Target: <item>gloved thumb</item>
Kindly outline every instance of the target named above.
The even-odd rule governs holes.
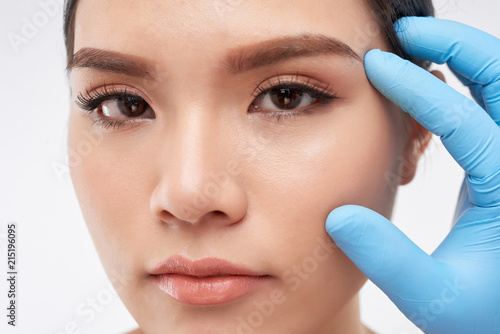
[[[423,251],[385,217],[365,207],[354,205],[346,205],[334,209],[328,216],[326,222],[326,230],[335,243],[366,276],[375,284],[408,316],[405,309],[409,312],[412,308],[410,304],[432,300],[438,293],[441,285],[449,276],[442,263],[438,262]]]

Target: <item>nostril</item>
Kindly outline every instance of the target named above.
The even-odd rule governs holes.
[[[225,218],[223,217],[228,215],[222,211],[218,210],[214,210],[212,213],[212,216],[215,218]]]
[[[161,210],[158,216],[157,217],[161,220],[165,222],[171,220],[176,218],[169,212],[165,210]]]

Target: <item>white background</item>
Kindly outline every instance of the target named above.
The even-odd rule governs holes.
[[[134,327],[135,323],[108,283],[79,210],[68,173],[55,167],[65,165],[67,124],[69,112],[69,89],[64,69],[66,61],[62,31],[62,6],[57,2],[57,11],[16,51],[8,40],[9,33],[20,34],[25,20],[32,20],[44,10],[41,4],[52,0],[32,0],[16,1],[0,0],[0,99],[1,103],[0,140],[0,293],[0,333],[35,333],[50,334],[73,333],[64,329],[71,322],[76,322],[83,333],[121,333]],[[434,137],[430,147],[419,167],[416,179],[409,185],[400,188],[393,218],[394,223],[428,253],[432,252],[446,234],[450,225],[462,176],[461,170],[444,149],[438,138]],[[362,290],[362,318],[365,323],[381,334],[401,334],[420,333],[372,283],[368,282]],[[434,0],[438,17],[456,20],[471,25],[500,37],[500,3],[496,0]],[[14,329],[6,325],[6,230],[9,222],[18,223],[18,326]],[[77,314],[76,310],[88,303],[89,298],[101,297],[101,310],[91,322]],[[444,72],[450,84],[469,97],[468,93],[444,66],[434,66]]]

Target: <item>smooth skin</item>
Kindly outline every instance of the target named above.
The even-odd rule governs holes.
[[[384,291],[387,295],[406,316],[426,333],[500,333],[500,128],[500,40],[484,32],[457,22],[428,18],[407,17],[395,23],[406,53],[441,64],[446,63],[462,82],[469,87],[476,103],[460,94],[425,71],[391,53],[373,50],[365,55],[364,60],[367,76],[378,90],[408,113],[427,129],[439,137],[448,151],[465,172],[452,229],[446,238],[431,255],[427,255],[388,220],[371,210],[356,205],[337,208],[329,214],[325,227],[334,241],[365,275]]]

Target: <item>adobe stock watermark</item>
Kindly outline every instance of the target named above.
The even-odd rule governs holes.
[[[118,293],[130,283],[130,278],[122,275],[112,270],[111,275],[107,286],[101,289],[77,305],[74,314],[76,319],[67,322],[62,328],[55,331],[49,332],[49,334],[83,334],[82,324],[87,325],[94,321],[111,303],[119,298]]]
[[[67,161],[63,163],[57,161],[53,161],[51,165],[52,169],[59,181],[63,182],[65,177],[69,176],[70,168],[75,168],[82,164],[83,158],[91,154],[95,147],[100,145],[103,140],[103,134],[98,131],[93,132],[88,130],[83,130],[83,136],[85,139],[79,141],[75,148],[68,148],[66,159]]]
[[[353,39],[350,43],[352,48],[355,50],[363,50],[371,44],[373,40],[380,36],[382,31],[379,25],[376,21],[367,21],[363,26],[363,28],[358,27],[354,27],[355,34]],[[372,11],[373,17],[375,15]]]
[[[20,30],[16,32],[12,31],[6,34],[12,49],[17,54],[22,46],[26,45],[38,35],[40,31],[46,27],[53,18],[57,17],[59,11],[63,8],[64,0],[40,0],[38,3],[39,9],[30,17],[23,16],[21,19],[22,23]]]
[[[400,184],[401,179],[409,177],[412,170],[417,168],[418,165],[424,156],[432,156],[437,149],[438,145],[434,142],[432,136],[429,143],[422,154],[418,154],[414,153],[408,156],[404,154],[399,154],[397,160],[398,166],[398,170],[395,172],[391,170],[384,171],[384,176],[385,180],[391,191],[396,191]],[[421,148],[415,148],[416,151]]]
[[[453,282],[444,279],[444,287],[441,291],[438,297],[432,300],[425,305],[420,306],[417,312],[415,312],[407,318],[411,321],[424,332],[429,326],[429,324],[436,320],[442,314],[446,311],[450,304],[454,303],[459,297],[463,291],[467,289],[467,286],[461,284],[456,277]]]
[[[249,0],[216,0],[212,2],[214,8],[217,16],[219,20],[224,20],[225,16],[229,13],[236,10],[238,6],[248,1]]]
[[[265,322],[265,320],[272,316],[278,306],[286,302],[287,299],[286,292],[293,292],[300,288],[303,282],[309,278],[311,274],[315,272],[319,267],[321,263],[327,261],[332,255],[337,247],[333,242],[327,243],[325,239],[318,237],[316,239],[317,243],[313,250],[311,255],[303,259],[299,264],[295,264],[290,268],[284,271],[281,277],[286,286],[284,289],[275,289],[271,291],[268,298],[260,301],[253,301],[254,310],[249,313],[245,316],[238,316],[236,320],[237,323],[236,328],[236,334],[252,334],[256,328],[261,327]]]

